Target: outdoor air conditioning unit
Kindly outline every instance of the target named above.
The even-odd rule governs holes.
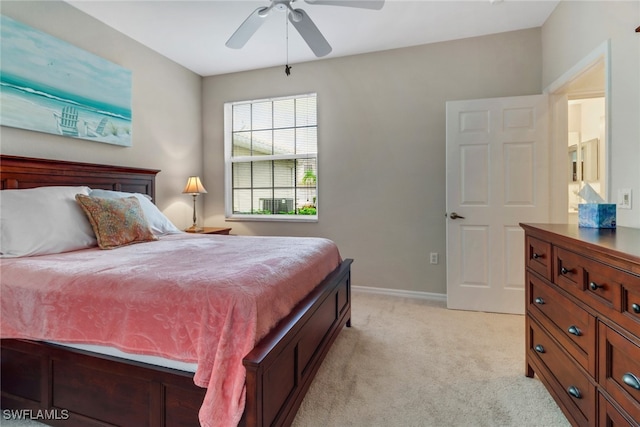
[[[264,211],[268,211],[274,214],[285,214],[294,211],[294,203],[293,199],[286,198],[276,199],[268,199],[260,198],[261,209]]]

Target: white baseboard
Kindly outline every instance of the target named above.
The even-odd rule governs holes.
[[[373,294],[393,296],[408,298],[421,299],[433,300],[446,302],[447,298],[446,294],[433,293],[418,291],[401,290],[384,288],[379,288],[360,286],[351,286],[352,291]]]

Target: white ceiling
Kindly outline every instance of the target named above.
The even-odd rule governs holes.
[[[256,1],[242,0],[225,1],[219,0],[139,0],[133,1],[67,0],[68,3],[200,75],[207,76],[287,64],[287,30],[285,13],[274,10],[245,46],[239,50],[226,48],[225,42],[242,22],[257,8],[269,5],[269,0]],[[332,46],[333,51],[323,59],[484,35],[542,26],[560,0],[449,0],[429,1],[387,0],[380,11],[347,7],[309,4],[301,0],[294,0],[293,7],[304,9]],[[317,59],[293,27],[289,24],[288,63],[293,64]]]

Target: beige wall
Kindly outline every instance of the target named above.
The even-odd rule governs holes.
[[[205,198],[206,223],[212,226],[233,226],[233,233],[268,235],[307,235],[328,237],[336,241],[343,256],[356,259],[353,268],[355,285],[437,293],[446,293],[445,188],[445,102],[449,100],[535,94],[541,91],[541,45],[539,28],[489,36],[293,65],[291,76],[287,77],[282,67],[208,77],[203,82],[204,179],[209,193]],[[319,149],[318,180],[319,222],[299,224],[259,222],[224,222],[223,102],[310,92],[318,93]],[[429,265],[429,252],[438,252],[442,257],[439,265]]]
[[[636,1],[619,2],[615,1],[562,1],[558,6],[542,28],[543,62],[542,74],[543,78],[543,88],[549,86],[602,44],[609,41],[610,45],[611,71],[610,122],[611,134],[610,148],[611,152],[610,166],[611,192],[610,202],[616,203],[618,189],[627,188],[632,190],[632,210],[618,210],[617,215],[618,225],[640,228],[640,35],[634,31],[640,22],[640,2]]]
[[[0,131],[1,153],[136,166],[163,169],[158,178],[157,203],[180,228],[190,224],[191,199],[180,193],[188,175],[200,173],[209,192],[203,199],[207,226],[230,225],[237,234],[309,235],[330,237],[338,243],[344,257],[354,257],[354,283],[358,285],[438,293],[446,291],[445,248],[445,102],[449,100],[533,94],[540,92],[607,39],[611,39],[612,65],[612,190],[632,188],[635,209],[618,213],[620,224],[640,227],[640,36],[633,32],[640,16],[639,2],[562,2],[542,28],[295,65],[289,78],[282,67],[202,78],[60,1],[22,2],[1,1],[2,13],[121,65],[133,71],[133,148],[125,148],[3,127]],[[302,93],[318,92],[319,124],[319,223],[224,222],[223,197],[223,102]],[[428,264],[429,252],[441,253],[440,265]]]
[[[133,122],[132,147],[128,148],[5,127],[0,128],[0,152],[6,154],[151,168],[163,170],[158,174],[156,197],[158,206],[181,228],[191,224],[192,208],[190,196],[180,194],[190,174],[200,174],[202,170],[201,93],[201,77],[169,60],[61,1],[36,2],[32,1],[2,1],[0,13],[43,31],[122,66],[132,71],[132,108]]]

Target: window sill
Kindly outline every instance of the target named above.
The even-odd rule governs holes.
[[[251,221],[274,222],[296,222],[317,223],[318,219],[317,215],[247,215],[235,214],[230,216],[226,216],[225,219],[227,221]]]

